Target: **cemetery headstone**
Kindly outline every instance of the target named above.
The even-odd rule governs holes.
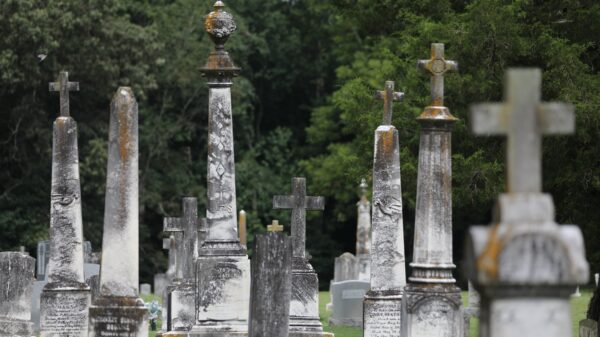
[[[419,152],[415,222],[412,273],[405,291],[403,305],[403,337],[414,337],[462,336],[464,321],[460,288],[456,286],[452,273],[454,267],[452,252],[452,197],[451,132],[452,126],[457,120],[444,105],[444,76],[446,72],[457,70],[458,66],[456,62],[444,59],[444,44],[434,42],[431,46],[431,59],[418,61],[418,67],[431,76],[431,102],[417,119],[421,126]]]
[[[179,234],[178,237],[181,238],[181,244],[177,244],[177,254],[175,274],[177,276],[167,288],[168,297],[167,316],[169,332],[174,331],[189,331],[195,322],[195,272],[194,265],[198,255],[198,223],[197,198],[187,197],[182,200],[183,208],[183,216],[180,218],[165,218],[163,231],[167,233]]]
[[[83,230],[82,224],[81,199],[76,122],[69,114],[69,91],[79,90],[78,82],[69,82],[68,73],[63,71],[60,74],[57,82],[50,83],[50,91],[58,91],[60,95],[60,116],[55,120],[53,130],[52,173],[51,196],[49,261],[46,268],[48,283],[43,286],[40,302],[40,328],[42,337],[76,336],[87,337],[88,323],[88,310],[91,299],[90,289],[85,282],[84,273]]]
[[[332,283],[330,290],[332,294],[332,314],[329,320],[329,326],[345,326],[362,327],[363,319],[363,301],[366,294],[370,287],[370,282],[355,279],[351,279]]]
[[[100,281],[100,294],[90,308],[90,322],[89,337],[104,336],[109,335],[115,337],[148,337],[148,313],[143,302],[139,297],[138,289],[139,283],[139,209],[138,158],[138,104],[130,87],[119,87],[114,95],[111,103],[110,116],[107,173]]]
[[[44,241],[38,241],[37,250],[37,260],[36,258],[37,269],[36,267],[37,280],[44,280],[46,275],[46,267],[48,263],[49,259],[49,255],[50,241],[45,239]]]
[[[20,252],[0,252],[0,337],[28,337],[33,335],[33,324],[31,320],[31,296],[35,270],[35,259]]]
[[[291,209],[291,227],[293,252],[292,265],[292,298],[290,306],[290,324],[289,335],[293,337],[298,336],[322,336],[323,330],[319,317],[318,306],[318,277],[307,257],[305,249],[306,237],[306,210],[324,210],[324,197],[306,196],[306,179],[295,177],[292,181],[292,196],[273,196],[273,209]]]
[[[571,337],[572,331],[569,297],[574,287],[588,282],[589,268],[585,257],[582,234],[577,226],[566,225],[560,226],[555,222],[553,199],[549,194],[542,193],[542,134],[570,133],[574,131],[574,109],[572,105],[558,102],[541,103],[541,71],[532,67],[507,70],[505,81],[505,103],[474,105],[472,109],[472,128],[475,134],[507,134],[507,192],[499,196],[490,228],[478,225],[470,227],[466,250],[469,275],[481,296],[480,335],[489,337],[520,336]]]
[[[244,246],[240,243],[237,228],[233,125],[231,101],[232,79],[240,73],[223,46],[236,27],[232,15],[223,10],[224,6],[222,0],[214,3],[214,10],[205,18],[204,27],[216,48],[210,53],[207,62],[201,71],[207,79],[209,90],[208,146],[207,203],[207,217],[208,229],[205,240],[201,245],[196,265],[196,322],[189,333],[189,337],[197,337],[213,334],[221,336],[246,336],[248,332],[249,299],[250,291],[250,263]]]
[[[388,80],[385,85],[385,91],[377,91],[376,96],[384,100],[384,113],[382,123],[375,131],[373,170],[372,224],[371,235],[371,286],[364,299],[363,329],[365,337],[378,337],[399,336],[401,328],[401,310],[403,289],[406,284],[406,278],[403,225],[401,182],[398,130],[392,125],[392,107],[393,101],[401,99],[405,94],[394,91],[394,82]]]
[[[153,280],[153,284],[154,294],[162,297],[162,295],[166,289],[168,285],[168,281],[167,277],[165,273],[157,273],[159,274],[155,274]]]
[[[152,293],[151,289],[151,285],[147,283],[143,283],[141,284],[140,285],[140,294],[143,295],[149,295]]]
[[[292,258],[292,243],[288,236],[274,227],[271,227],[273,231],[255,236],[254,255],[252,261],[250,308],[249,337],[261,337],[268,336],[287,337],[289,333],[289,317],[292,288],[291,274]]]

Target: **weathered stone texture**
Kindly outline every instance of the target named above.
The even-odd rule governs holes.
[[[102,248],[101,295],[106,296],[125,296],[134,297],[138,296],[139,272],[138,259],[139,253],[139,219],[138,154],[138,104],[130,87],[119,87],[114,95],[111,104],[108,152],[107,177]]]
[[[257,337],[270,336],[287,337],[289,333],[289,323],[290,305],[292,290],[291,272],[292,258],[292,242],[283,232],[276,233],[272,232],[264,235],[260,235],[255,238],[254,255],[252,262],[252,282],[250,306],[249,337]]]
[[[19,252],[0,252],[0,337],[19,337],[31,336],[33,332],[33,324],[31,321],[31,300],[33,281],[34,283],[35,259]]]

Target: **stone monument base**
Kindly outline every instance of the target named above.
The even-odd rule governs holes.
[[[403,336],[410,337],[416,336],[423,337],[442,337],[463,336],[463,329],[464,319],[462,307],[461,290],[452,283],[442,284],[413,283],[405,286],[404,299],[402,309],[406,321],[403,325]]]
[[[235,337],[248,335],[249,298],[250,294],[250,262],[247,256],[233,250],[227,252],[235,255],[208,255],[219,251],[215,249],[207,251],[197,259],[196,268],[197,293],[196,301],[197,305],[194,325],[189,333],[189,337]]]
[[[90,288],[84,283],[77,283],[75,282],[66,286],[62,286],[57,283],[49,283],[45,285],[40,298],[40,328],[42,337],[87,337],[89,319],[88,312],[88,308],[91,302],[91,297]]]
[[[90,318],[89,337],[96,337],[107,336],[107,333],[115,337],[148,337],[148,311],[141,299],[134,297],[120,297],[102,296],[97,299],[93,306],[89,308]]]
[[[167,314],[168,320],[170,323],[170,332],[176,333],[180,333],[183,331],[190,331],[195,322],[195,288],[193,283],[181,283],[167,288],[169,305],[168,304],[169,311]],[[167,334],[166,336],[171,336]]]
[[[402,310],[403,294],[401,290],[388,290],[386,291],[368,291],[364,298],[363,317],[363,323],[364,337],[400,336],[402,320]]]
[[[290,337],[323,337],[323,328],[319,318],[318,305],[318,277],[308,260],[303,258],[292,257],[292,291],[290,307],[289,334]]]
[[[33,335],[33,322],[24,320],[20,320],[12,319],[8,320],[6,319],[0,318],[0,337],[29,337]]]

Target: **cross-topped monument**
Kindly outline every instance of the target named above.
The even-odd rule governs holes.
[[[432,101],[431,105],[436,106],[444,106],[444,76],[445,72],[458,71],[458,64],[454,61],[444,59],[444,44],[440,43],[431,43],[431,58],[427,60],[419,60],[417,65],[419,69],[423,70],[431,75],[431,95]]]
[[[60,100],[60,116],[70,116],[69,99],[69,91],[79,91],[79,82],[69,82],[68,77],[68,72],[64,71],[61,71],[57,80],[57,82],[53,82],[49,83],[49,91],[55,91],[59,92]]]
[[[574,108],[572,104],[555,102],[549,103],[541,103],[541,71],[536,68],[531,69],[511,69],[506,72],[505,103],[486,103],[473,106],[472,111],[472,129],[475,134],[507,134],[507,192],[535,193],[541,192],[542,182],[542,171],[541,162],[542,148],[542,134],[566,134],[574,131],[575,123]]]
[[[293,241],[293,256],[305,258],[306,228],[306,210],[324,210],[324,198],[319,196],[306,196],[306,179],[296,177],[292,179],[292,195],[284,196],[273,196],[273,209],[292,209],[291,224],[291,229]]]
[[[186,280],[194,280],[194,265],[198,252],[198,222],[197,199],[192,197],[185,197],[183,200],[183,216],[180,218],[168,217],[164,218],[164,227],[163,231],[166,233],[181,233],[182,241],[180,245],[178,245],[179,250],[177,256],[181,263],[177,262],[182,269],[182,278]]]
[[[380,99],[384,100],[384,112],[381,126],[382,125],[392,125],[393,101],[398,101],[402,100],[404,96],[404,92],[394,92],[394,81],[385,81],[385,90],[381,91],[376,91],[375,96]]]

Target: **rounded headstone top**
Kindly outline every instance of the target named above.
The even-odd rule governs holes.
[[[204,26],[205,30],[209,35],[212,40],[217,46],[217,48],[222,47],[229,37],[237,28],[232,15],[222,9],[226,6],[221,0],[215,2],[213,11],[208,14],[204,22]]]

